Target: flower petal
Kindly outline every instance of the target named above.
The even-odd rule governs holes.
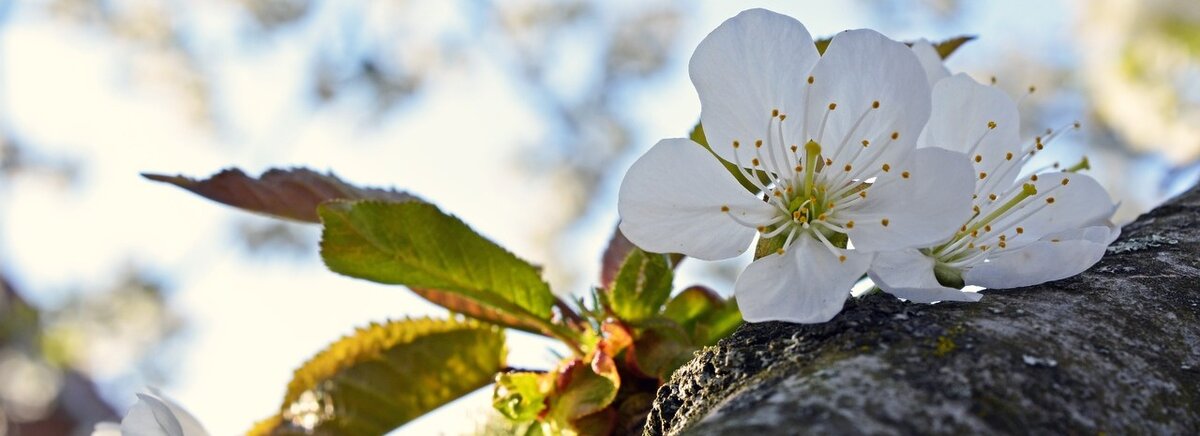
[[[123,435],[152,436],[185,436],[182,425],[168,405],[155,396],[147,394],[137,394],[138,400],[123,419],[121,423],[121,431]]]
[[[870,171],[864,178],[876,175],[883,163],[896,164],[914,148],[919,134],[930,113],[930,91],[924,70],[911,49],[872,30],[851,30],[836,34],[811,74],[814,78],[806,118],[809,136],[821,144],[823,155],[837,162],[837,167],[847,163]],[[864,139],[871,145],[865,149],[861,144]]]
[[[151,387],[148,390],[170,409],[171,412],[178,421],[185,436],[207,436],[208,434],[199,421],[189,412],[173,400],[166,396],[156,388]]]
[[[742,188],[713,155],[694,142],[686,139],[667,139],[661,141],[635,162],[626,174],[619,191],[618,209],[621,220],[620,229],[629,240],[647,251],[664,253],[669,252],[679,253],[705,260],[713,260],[733,257],[745,251],[753,239],[756,230],[737,223],[730,215],[756,225],[766,223],[779,212]],[[722,207],[729,207],[729,212],[723,212]]]
[[[960,153],[937,148],[926,148],[913,151],[905,163],[892,168],[866,190],[867,197],[837,216],[855,221],[853,227],[847,230],[855,249],[874,251],[927,247],[950,237],[972,215],[971,204],[973,192],[973,172],[967,159]]]
[[[1019,243],[1033,239],[1040,239],[1047,234],[1105,223],[1115,210],[1114,206],[1105,189],[1095,179],[1083,174],[1059,172],[1039,174],[1034,184],[1039,194],[1036,198],[1022,208],[1037,208],[1035,212],[1016,223],[1024,229],[1021,236],[1013,238],[1011,242]],[[1010,214],[1016,219],[1023,215],[1022,211],[1015,211]],[[1063,185],[1065,179],[1068,183]]]
[[[934,274],[934,260],[915,249],[879,252],[876,256],[868,273],[873,282],[883,290],[895,296],[917,303],[931,303],[939,301],[977,301],[983,298],[981,294],[974,292],[965,292],[961,290],[944,286],[939,283]]]
[[[735,294],[744,319],[749,322],[782,321],[801,323],[818,323],[828,321],[841,311],[844,301],[850,294],[851,287],[869,267],[873,255],[854,250],[838,250],[839,255],[845,256],[845,261],[841,260],[811,236],[805,235],[791,245],[785,253],[766,256],[751,263],[740,275],[735,285]]]
[[[928,82],[931,87],[940,80],[950,76],[950,71],[943,65],[943,60],[934,46],[927,40],[923,38],[916,41],[912,44],[911,48],[925,71]]]
[[[965,153],[971,160],[977,173],[983,173],[985,177],[976,177],[977,190],[983,198],[995,191],[1009,188],[1019,173],[1019,168],[1011,168],[1020,164],[1021,144],[1019,133],[1019,115],[1016,103],[1001,90],[980,84],[964,74],[957,74],[935,84],[932,91],[933,102],[931,116],[918,141],[918,147],[938,147]],[[986,185],[988,190],[980,191]]]
[[[735,161],[732,144],[735,140],[748,145],[759,139],[765,140],[772,112],[777,109],[797,122],[784,123],[785,138],[799,138],[799,121],[803,120],[803,104],[808,87],[804,80],[820,56],[807,29],[794,18],[761,9],[752,9],[743,12],[721,24],[700,43],[690,60],[689,73],[700,97],[702,111],[701,117],[708,143],[717,154],[728,161]],[[748,146],[738,150],[741,162],[748,163],[754,156],[754,150]]]
[[[1101,259],[1107,249],[1107,242],[1116,230],[1106,226],[1094,226],[1085,228],[1070,230],[1047,235],[1039,241],[988,259],[985,263],[978,264],[964,272],[964,281],[968,284],[998,289],[1013,288],[1033,285],[1074,276],[1089,268]]]

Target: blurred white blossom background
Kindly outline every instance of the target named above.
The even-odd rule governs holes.
[[[659,138],[684,136],[699,118],[699,103],[685,72],[689,53],[706,33],[741,10],[758,5],[797,17],[818,37],[865,26],[902,40],[978,35],[947,62],[950,68],[998,85],[1022,100],[1024,131],[1029,136],[1079,120],[1084,128],[1049,146],[1040,164],[1071,164],[1086,153],[1096,175],[1122,204],[1117,219],[1127,221],[1196,182],[1200,166],[1200,3],[1191,0],[959,1],[954,0],[718,2],[535,0],[484,1],[134,0],[0,0],[0,278],[0,434],[72,434],[124,413],[144,386],[158,386],[197,415],[214,435],[239,432],[274,412],[294,368],[329,342],[372,320],[443,313],[405,290],[337,276],[324,268],[316,252],[318,228],[255,217],[140,178],[143,171],[205,176],[232,165],[253,172],[290,165],[333,171],[353,183],[396,187],[421,195],[545,270],[556,292],[583,295],[596,280],[600,253],[616,222],[615,191],[627,166]],[[485,389],[396,431],[401,434],[471,433],[484,425],[491,405]],[[685,263],[678,283],[704,282],[727,294],[743,258],[719,264]],[[551,342],[512,332],[512,366],[545,367],[554,362]]]

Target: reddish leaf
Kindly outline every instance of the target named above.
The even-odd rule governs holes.
[[[282,169],[271,169],[254,179],[237,168],[226,169],[207,179],[199,180],[188,177],[143,173],[142,176],[148,179],[181,187],[208,199],[246,210],[278,217],[312,223],[320,223],[316,207],[324,201],[341,199],[345,200],[370,199],[401,202],[420,199],[410,194],[388,189],[356,187],[343,181],[332,174],[323,174],[304,168]]]
[[[601,285],[606,289],[610,289],[612,283],[629,253],[636,247],[623,234],[619,228],[615,228],[602,257],[601,280]]]

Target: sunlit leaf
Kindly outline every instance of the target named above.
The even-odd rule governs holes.
[[[347,183],[332,174],[323,174],[304,168],[282,169],[270,169],[258,178],[250,177],[239,169],[233,168],[224,170],[209,178],[201,180],[188,177],[143,173],[142,176],[148,179],[177,186],[214,201],[250,211],[304,222],[319,223],[317,207],[322,201],[368,199],[391,201],[419,200],[411,194],[386,189],[357,187]]]
[[[637,248],[629,253],[612,285],[612,289],[606,294],[608,307],[619,319],[636,323],[658,314],[670,295],[673,274],[665,255],[648,253]]]
[[[504,334],[499,328],[472,321],[413,319],[370,325],[332,344],[295,371],[286,393],[279,417],[270,434],[294,433],[297,429],[336,434],[383,434],[421,415],[492,382],[496,373],[505,365]],[[272,426],[272,418],[255,426],[256,430]]]
[[[406,285],[429,300],[464,314],[506,326],[551,335],[570,335],[563,327],[551,322],[552,308],[557,300],[539,274],[537,268],[476,233],[460,220],[442,212],[434,205],[417,202],[394,203],[371,201],[325,203],[319,208],[323,223],[321,254],[327,266],[337,273],[382,283]]]
[[[525,422],[534,420],[546,407],[545,401],[548,393],[553,389],[554,374],[534,372],[511,372],[499,374],[496,378],[496,384],[493,397],[493,407],[510,420],[517,422]]]
[[[701,346],[713,345],[720,339],[731,333],[743,322],[735,300],[731,299],[727,300],[722,298],[710,289],[700,286],[693,286],[679,293],[668,302],[663,312],[663,316],[675,322],[687,332],[695,344]]]

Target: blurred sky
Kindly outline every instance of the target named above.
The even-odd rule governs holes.
[[[270,167],[299,165],[334,172],[354,183],[402,188],[431,200],[522,257],[547,266],[555,292],[583,294],[596,280],[600,253],[616,221],[615,192],[626,167],[660,138],[684,136],[698,119],[699,103],[686,74],[686,62],[697,42],[722,21],[755,4],[794,16],[820,37],[848,28],[872,27],[896,39],[942,39],[962,34],[979,35],[947,63],[984,81],[993,76],[1016,97],[1032,84],[1040,89],[1024,103],[1028,134],[1079,119],[1088,127],[1053,144],[1043,163],[1058,159],[1068,164],[1088,153],[1097,175],[1123,205],[1121,216],[1126,221],[1195,181],[1191,156],[1167,139],[1132,150],[1116,123],[1095,121],[1098,95],[1080,65],[1106,53],[1093,54],[1083,8],[1121,7],[1122,1],[900,1],[887,6],[866,2],[796,1],[762,2],[665,2],[625,1],[585,3],[589,16],[553,33],[501,38],[494,20],[539,1],[285,2],[308,4],[302,15],[266,33],[242,2],[112,2],[157,10],[170,19],[171,42],[187,48],[190,74],[148,53],[157,50],[95,26],[61,18],[56,1],[0,2],[0,124],[0,129],[36,160],[78,168],[69,179],[34,171],[0,180],[0,268],[35,303],[47,308],[121,280],[120,271],[145,270],[168,289],[168,306],[182,315],[188,326],[176,347],[169,378],[133,377],[120,348],[92,350],[85,367],[120,411],[129,406],[143,383],[156,383],[196,414],[214,435],[240,432],[274,412],[293,370],[329,342],[372,320],[445,314],[405,290],[342,277],[327,271],[316,254],[317,227],[291,226],[303,249],[260,252],[247,248],[238,226],[268,226],[271,222],[138,177],[145,171],[205,176],[232,165],[254,174]],[[597,89],[628,135],[598,173],[595,191],[563,190],[570,176],[553,169],[554,146],[586,137],[588,129],[570,130],[556,114],[558,101],[578,102]],[[623,19],[651,9],[677,15],[661,67],[615,87],[597,87],[604,53]],[[382,66],[393,62],[423,73],[410,92],[400,81],[398,103],[381,105],[378,88],[351,87],[329,99],[313,95],[323,57],[332,52],[334,63],[383,46]],[[456,434],[477,429],[491,403],[486,389],[399,430],[397,434]],[[741,259],[718,264],[687,261],[675,284],[705,282],[727,294]],[[511,332],[511,366],[547,367],[555,361],[550,342]],[[549,57],[537,83],[553,92],[532,89],[520,44],[538,44],[535,55]],[[158,84],[190,81],[198,73],[204,78],[205,92]],[[586,167],[590,150],[569,148],[567,161]],[[156,27],[133,22],[132,32],[154,32]]]

